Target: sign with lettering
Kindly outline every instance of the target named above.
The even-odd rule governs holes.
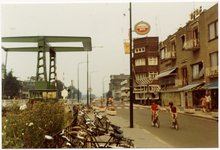
[[[150,29],[150,25],[147,23],[142,21],[138,23],[137,23],[134,28],[134,29],[137,34],[144,35],[148,33],[149,33]]]

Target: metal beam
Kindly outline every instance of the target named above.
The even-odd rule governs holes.
[[[2,37],[2,42],[37,42],[41,39],[45,39],[45,42],[90,42],[91,40],[91,38],[89,37],[79,37],[63,36],[28,36],[22,37],[22,36],[20,37]]]
[[[17,52],[38,52],[39,50],[39,48],[37,47],[20,47],[10,48],[6,48],[2,46],[2,49],[6,50],[4,51]]]
[[[51,49],[56,52],[63,52],[82,51],[92,51],[91,44],[91,38],[89,37],[74,37],[56,36],[31,36],[29,37],[2,37],[2,42],[23,42],[34,42],[39,44],[39,42],[45,42],[46,47],[45,51],[48,52],[50,52],[50,48]],[[15,51],[26,52],[37,52],[40,50],[36,48],[38,47],[19,47],[9,48],[1,46],[6,51],[12,51],[17,52]],[[57,46],[59,47],[53,46],[52,47],[50,43],[54,43],[59,42],[82,42],[83,46],[83,47],[63,47]]]

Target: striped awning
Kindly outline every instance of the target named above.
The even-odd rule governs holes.
[[[202,89],[202,84],[203,86],[204,82],[198,82],[200,83],[196,83],[190,84],[181,88],[177,89],[177,91],[189,91],[198,90]]]
[[[172,68],[168,70],[162,72],[158,75],[154,78],[159,78],[164,77],[170,75],[170,73],[171,73],[178,67],[173,67],[175,68]]]

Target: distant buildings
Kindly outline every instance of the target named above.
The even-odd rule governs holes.
[[[117,100],[121,99],[121,82],[125,80],[125,79],[129,79],[130,75],[127,75],[122,74],[118,75],[112,75],[110,76],[109,91],[113,92],[112,93],[112,97],[116,100]]]

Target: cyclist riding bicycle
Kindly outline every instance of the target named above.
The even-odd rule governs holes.
[[[169,102],[170,107],[170,111],[172,119],[172,124],[174,127],[175,122],[174,118],[175,120],[174,115],[174,113],[177,119],[178,117],[177,111],[179,111],[179,110],[175,105],[174,107],[173,102]]]
[[[153,121],[154,123],[155,114],[156,114],[158,118],[159,116],[157,112],[159,108],[160,111],[164,111],[160,109],[157,105],[156,103],[155,105],[154,98],[152,100],[151,111],[153,114]]]

